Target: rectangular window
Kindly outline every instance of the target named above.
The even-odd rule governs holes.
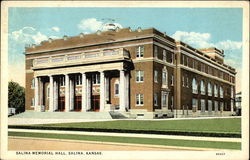
[[[82,76],[80,75],[76,75],[75,78],[75,84],[77,85],[81,85],[82,83]]]
[[[32,98],[31,101],[31,107],[34,107],[35,105],[35,98]]]
[[[136,82],[140,82],[140,83],[144,81],[144,71],[136,71]]]
[[[217,112],[218,112],[218,101],[214,101],[214,111]]]
[[[139,58],[143,57],[144,55],[144,46],[138,46],[136,49],[136,57]]]
[[[92,75],[92,84],[100,84],[100,74],[98,73],[96,73]]]
[[[154,72],[154,82],[156,82],[157,84],[158,80],[158,71],[156,69]]]
[[[115,83],[115,96],[119,96],[119,83]]]
[[[171,84],[173,87],[174,83],[174,77],[175,76],[171,75]]]
[[[174,54],[171,53],[170,59],[170,63],[172,63],[173,65],[174,59]]]
[[[200,103],[201,101],[201,112],[205,112],[205,100],[203,99],[201,99]]]
[[[208,111],[211,112],[212,112],[212,101],[210,100],[208,100]]]
[[[193,112],[196,112],[198,106],[198,102],[196,98],[193,98],[192,101],[192,108]]]
[[[163,53],[163,61],[166,62],[167,61],[166,50],[164,48]]]
[[[182,86],[185,87],[185,78],[186,77],[182,76]]]
[[[190,58],[186,57],[186,66],[189,66],[189,59]]]
[[[158,106],[158,94],[156,92],[154,95],[154,105],[157,106]]]
[[[170,100],[171,109],[173,109],[174,103],[174,96],[171,96],[171,102]]]
[[[139,106],[143,106],[144,102],[144,95],[142,94],[136,94],[136,105]]]
[[[158,58],[158,47],[156,46],[154,46],[154,57],[157,58]]]
[[[60,86],[65,86],[65,77],[64,76],[59,78],[59,82]]]
[[[166,106],[167,104],[167,94],[166,93],[162,93],[162,106]]]
[[[186,85],[187,89],[189,86],[188,83],[189,85],[189,80],[187,76],[186,78]]]
[[[185,57],[186,56],[182,55],[182,64],[185,65],[184,62],[185,64]]]

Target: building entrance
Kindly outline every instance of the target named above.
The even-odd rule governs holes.
[[[61,112],[65,110],[65,97],[59,97],[58,104],[58,111],[62,111]]]
[[[92,95],[92,108],[94,112],[99,112],[100,108],[100,95]]]
[[[82,103],[81,100],[81,96],[75,96],[74,110],[75,111],[81,111],[82,107],[81,108]]]

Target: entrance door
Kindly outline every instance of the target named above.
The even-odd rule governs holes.
[[[82,107],[81,106],[82,102],[81,101],[81,96],[75,96],[74,110],[75,111],[81,111]]]
[[[93,111],[95,112],[99,112],[100,106],[100,95],[93,95],[92,97],[92,101]]]
[[[65,97],[59,97],[58,106],[58,111],[64,111],[65,109]]]

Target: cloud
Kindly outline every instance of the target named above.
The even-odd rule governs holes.
[[[55,26],[51,28],[52,31],[59,32],[60,30],[60,28]]]
[[[24,44],[38,44],[42,41],[46,40],[49,38],[46,35],[41,33],[42,32],[36,31],[36,29],[32,27],[25,27],[19,30],[15,31],[14,31],[9,34],[10,38],[14,40],[15,42],[21,44],[19,43]]]
[[[109,23],[105,23],[101,21],[99,21],[95,18],[87,18],[89,19],[85,19],[81,20],[79,24],[78,23],[78,28],[86,32],[96,32],[98,30],[105,31],[109,29],[111,27],[107,24]],[[114,24],[114,28],[118,27],[121,28],[122,28],[122,25],[118,23],[112,23]]]
[[[180,31],[176,31],[172,36],[174,39],[182,41],[196,48],[204,48],[215,47],[219,49],[228,50],[234,50],[241,49],[242,45],[242,42],[233,41],[229,40],[222,41],[215,43],[213,43],[209,42],[211,38],[211,34],[209,33],[190,32]]]

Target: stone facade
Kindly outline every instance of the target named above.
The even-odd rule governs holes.
[[[235,69],[224,64],[223,60],[224,52],[216,48],[199,50],[193,48],[182,42],[179,42],[153,28],[143,30],[139,29],[134,31],[128,28],[125,28],[85,35],[81,34],[77,36],[45,41],[38,45],[34,45],[26,48],[26,110],[58,112],[64,112],[75,111],[80,112],[105,111],[116,110],[128,116],[138,118],[178,117],[209,116],[228,115],[232,113],[234,108],[235,86]]]

